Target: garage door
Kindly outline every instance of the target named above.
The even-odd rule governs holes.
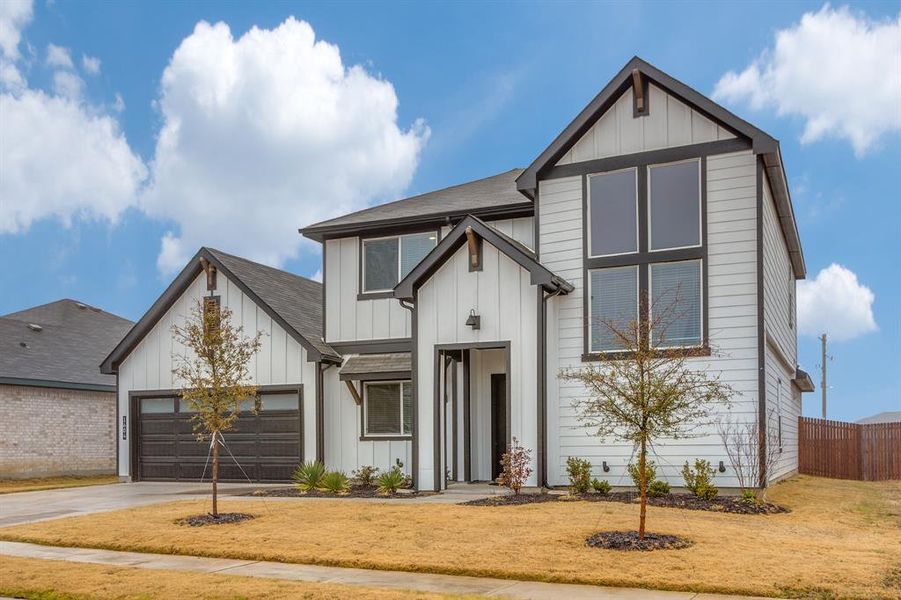
[[[302,434],[301,389],[268,393],[261,393],[261,411],[256,415],[251,411],[253,402],[248,401],[240,415],[233,430],[224,434],[225,443],[232,454],[220,448],[220,479],[224,481],[247,482],[247,477],[256,482],[274,482],[289,481],[294,470],[301,460]],[[138,398],[135,402],[138,415],[136,434],[136,471],[139,480],[158,481],[199,481],[202,475],[207,482],[211,474],[209,465],[204,469],[210,449],[209,441],[199,443],[193,431],[192,414],[187,404],[173,397],[158,396]]]

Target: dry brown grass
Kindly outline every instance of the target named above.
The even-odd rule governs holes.
[[[649,508],[649,531],[687,536],[696,543],[689,549],[646,553],[626,553],[588,548],[583,540],[598,530],[635,529],[638,508],[626,504],[574,502],[504,507],[310,501],[225,500],[223,510],[250,511],[258,516],[252,521],[221,527],[190,528],[174,524],[177,519],[207,510],[207,502],[182,502],[0,529],[0,539],[49,544],[291,562],[651,588],[785,596],[885,598],[901,598],[894,574],[901,568],[901,482],[867,483],[798,477],[773,487],[769,499],[792,509],[792,513],[766,516],[736,515],[653,507]]]
[[[68,477],[56,477],[15,480],[0,480],[0,494],[4,494],[29,491],[35,491],[109,484],[118,483],[119,479],[116,475],[102,475],[100,476]]]
[[[90,599],[95,600],[144,600],[151,598],[158,600],[182,600],[189,598],[224,600],[228,599],[265,598],[269,600],[285,600],[301,598],[308,600],[350,599],[373,600],[390,600],[395,598],[425,600],[435,600],[451,598],[445,595],[377,589],[343,585],[287,581],[231,575],[157,570],[2,556],[0,560],[0,595],[46,600]]]

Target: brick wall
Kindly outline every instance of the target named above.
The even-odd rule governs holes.
[[[113,474],[116,468],[115,393],[22,386],[0,385],[0,479],[64,475]]]

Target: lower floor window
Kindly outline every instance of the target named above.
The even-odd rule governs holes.
[[[410,435],[412,430],[412,390],[410,381],[397,381],[395,382],[373,382],[364,384],[364,414],[365,434],[374,436],[385,435]]]
[[[702,291],[701,260],[654,264],[650,265],[650,286],[651,308],[660,316],[658,330],[651,330],[652,344],[657,347],[688,347],[700,345],[702,340]],[[652,315],[653,321],[658,320]]]

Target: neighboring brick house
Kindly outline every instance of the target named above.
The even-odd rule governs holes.
[[[97,365],[133,325],[130,321],[77,301],[65,299],[0,317],[0,463],[0,479],[68,475],[114,473],[116,462],[116,429],[115,377],[101,374]]]

